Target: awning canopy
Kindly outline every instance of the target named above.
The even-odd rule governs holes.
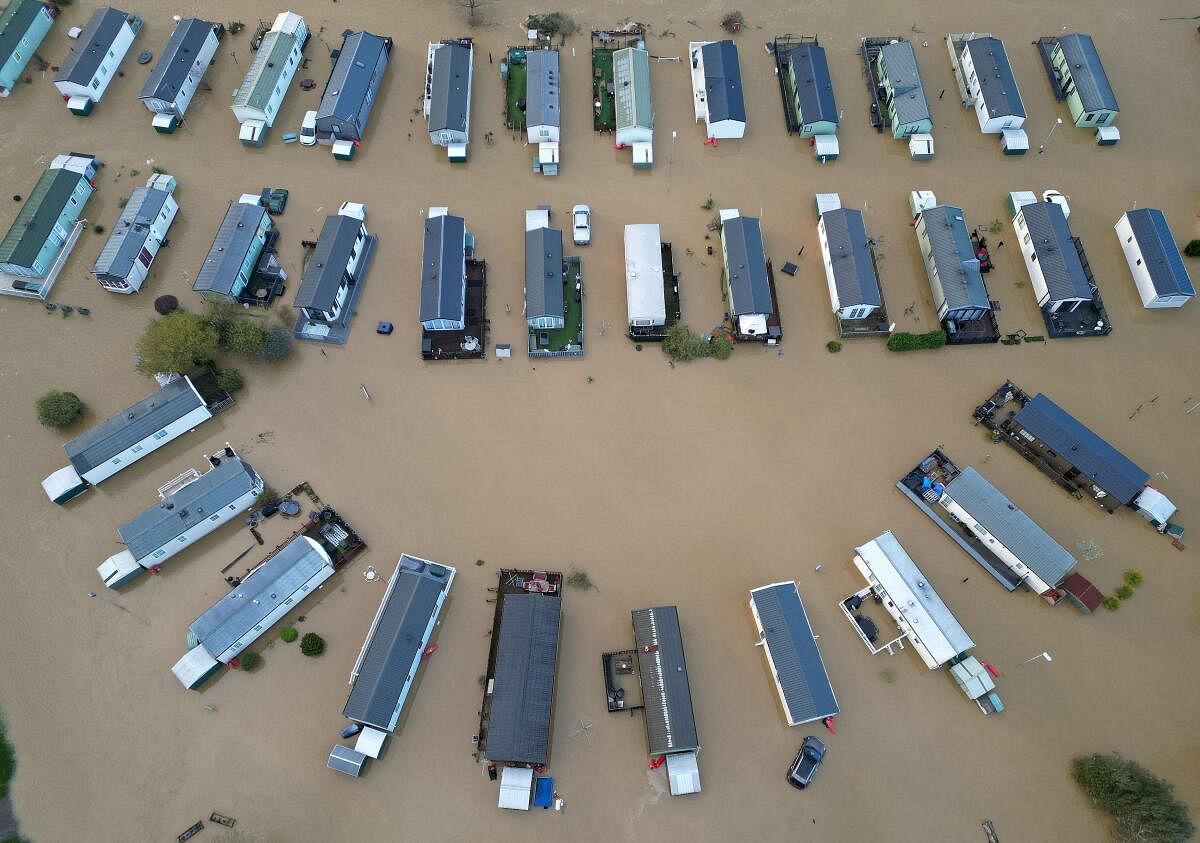
[[[671,794],[675,796],[701,792],[701,788],[696,751],[681,753],[674,753],[666,755],[666,764]]]
[[[381,753],[384,742],[388,736],[386,732],[369,727],[362,728],[355,746],[355,751],[371,758],[377,759]]]

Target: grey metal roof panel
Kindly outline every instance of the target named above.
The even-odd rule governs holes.
[[[551,317],[560,318],[564,317],[563,258],[563,239],[561,230],[544,227],[525,231],[525,272],[526,318]]]
[[[294,600],[300,588],[331,563],[306,536],[300,534],[247,576],[240,585],[224,596],[190,625],[189,630],[195,638],[216,659],[288,600]]]
[[[381,604],[377,620],[364,647],[359,670],[344,708],[345,717],[388,732],[394,728],[399,702],[415,675],[415,667],[421,658],[425,632],[439,610],[439,600],[448,587],[450,568],[404,555],[400,560]]]
[[[653,128],[653,110],[648,51],[639,48],[629,47],[615,51],[613,55],[613,69],[616,92],[615,100],[617,128],[637,127]]]
[[[110,7],[96,10],[71,49],[54,78],[54,82],[67,82],[83,85],[89,84],[112,47],[114,42],[131,17],[129,13]]]
[[[472,52],[471,48],[456,44],[443,44],[435,51],[431,97],[431,104],[428,125],[430,132],[446,130],[465,133],[468,127],[470,83]]]
[[[230,294],[233,282],[255,240],[257,230],[267,212],[262,206],[239,202],[231,202],[217,232],[206,258],[191,288],[197,292],[212,292]]]
[[[1149,480],[1150,475],[1043,394],[1039,393],[1017,412],[1013,420],[1103,489],[1116,497],[1123,503],[1128,504],[1138,495]]]
[[[205,405],[187,377],[171,381],[153,394],[95,426],[64,445],[67,456],[78,474],[82,475],[198,408]]]
[[[1002,41],[993,37],[979,37],[966,42],[966,47],[971,56],[980,90],[990,117],[1012,116],[1025,118],[1026,114],[1017,84]]]
[[[663,606],[636,610],[631,613],[634,629],[635,645],[638,650],[646,729],[650,755],[655,756],[662,754],[698,750],[700,745],[694,715],[677,607]]]
[[[556,50],[538,49],[527,52],[526,101],[526,125],[531,126],[559,126],[561,118],[560,107],[560,53]]]
[[[773,306],[767,275],[763,241],[758,218],[737,217],[724,221],[723,228],[729,283],[733,291],[734,305],[737,311],[734,316],[750,314],[772,314]]]
[[[364,127],[375,100],[374,93],[378,88],[390,57],[391,39],[364,31],[345,34],[337,61],[326,84],[317,113],[317,121],[335,121],[356,124],[359,129]]]
[[[203,19],[188,18],[180,21],[175,27],[156,64],[141,91],[139,99],[159,99],[169,103],[174,101],[208,38],[213,35],[219,25]]]
[[[561,614],[561,599],[558,595],[512,594],[504,597],[496,655],[485,751],[488,760],[535,764],[545,763],[549,756],[554,684]]]
[[[849,208],[841,208],[822,213],[839,302],[841,306],[869,305],[877,307],[882,304],[881,294],[861,211]]]
[[[31,266],[44,247],[53,228],[57,223],[79,183],[86,176],[72,170],[62,168],[45,170],[19,211],[16,219],[0,243],[0,263],[12,263],[23,266]]]
[[[293,306],[327,310],[334,304],[338,289],[346,272],[346,267],[350,260],[350,255],[362,227],[362,222],[354,217],[338,214],[327,217],[319,236],[316,247],[304,270],[303,276]]]
[[[338,744],[333,746],[327,760],[327,767],[336,771],[355,777],[360,777],[368,756],[342,744]]]
[[[880,50],[885,70],[894,92],[894,105],[898,119],[901,124],[909,124],[931,119],[931,112],[923,85],[915,51],[910,41],[898,41],[883,46]]]
[[[708,43],[701,47],[705,74],[705,84],[709,122],[717,122],[728,120],[747,122],[737,48],[732,40],[727,39]]]
[[[1092,37],[1081,33],[1072,33],[1058,37],[1058,42],[1085,111],[1090,112],[1101,110],[1119,111],[1118,103],[1103,67]]]
[[[161,547],[204,521],[254,488],[257,476],[252,466],[238,458],[226,460],[190,483],[120,526],[117,532],[136,561],[144,559]]]
[[[1020,210],[1026,224],[1038,265],[1045,279],[1051,300],[1079,299],[1090,300],[1094,295],[1071,235],[1067,220],[1060,205],[1052,202],[1039,202],[1025,205]]]
[[[946,486],[945,493],[1041,579],[1053,587],[1059,584],[1077,564],[1075,558],[1062,546],[972,467],[967,467]]]
[[[29,30],[36,18],[48,8],[45,4],[31,0],[11,0],[0,17],[0,57],[6,62],[18,48],[21,40]]]
[[[233,102],[235,108],[247,107],[258,110],[265,108],[281,78],[288,72],[287,59],[298,42],[296,33],[271,29],[265,34]]]
[[[465,283],[465,223],[464,218],[448,215],[425,219],[421,280],[420,322],[441,319],[449,319],[461,321],[464,317],[463,308],[463,291]]]
[[[803,723],[838,714],[838,705],[795,583],[780,583],[753,590],[751,594],[762,628],[765,643],[769,651],[790,715],[796,723]]]
[[[1195,296],[1195,290],[1162,210],[1146,208],[1128,211],[1126,215],[1142,255],[1143,263],[1149,274],[1155,290],[1161,295],[1178,295]]]
[[[991,305],[972,245],[962,209],[956,206],[939,205],[922,212],[926,233],[930,242],[932,261],[936,267],[944,298],[950,310],[969,308],[991,309]]]
[[[133,268],[134,262],[149,237],[151,227],[171,195],[166,191],[154,188],[140,187],[133,191],[91,271],[95,275],[126,279]]]
[[[790,51],[789,60],[795,79],[795,86],[803,117],[805,123],[824,121],[838,124],[839,117],[825,50],[818,44],[804,44],[795,45]]]

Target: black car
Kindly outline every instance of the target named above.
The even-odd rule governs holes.
[[[814,736],[806,736],[798,753],[788,770],[787,779],[788,783],[798,789],[806,789],[811,782],[822,762],[826,752],[826,747],[821,740]]]

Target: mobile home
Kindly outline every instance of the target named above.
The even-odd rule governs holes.
[[[1101,61],[1092,36],[1080,33],[1071,33],[1055,37],[1057,42],[1051,53],[1051,65],[1061,89],[1066,98],[1072,119],[1077,127],[1092,128],[1110,126],[1114,123],[1119,112],[1119,106]]]
[[[882,307],[882,298],[870,243],[866,233],[862,212],[856,209],[838,208],[821,213],[817,226],[828,288],[833,311],[839,320],[859,320],[868,318]]]
[[[743,138],[747,122],[738,52],[733,40],[726,39],[721,41],[689,42],[695,121],[705,121],[706,137],[709,141]]]
[[[333,145],[341,141],[357,144],[363,141],[368,121],[389,63],[392,46],[392,38],[378,36],[366,31],[354,32],[347,31],[326,85],[317,113],[315,130],[318,143]]]
[[[100,101],[111,82],[117,74],[121,63],[142,26],[142,18],[109,6],[96,10],[78,38],[54,79],[54,84],[73,113],[84,116],[90,113],[94,105]]]
[[[145,185],[133,191],[109,237],[90,272],[103,288],[113,293],[128,294],[139,292],[177,214],[178,206],[174,196],[176,181],[172,176],[165,174],[154,174]]]
[[[525,316],[529,328],[537,330],[557,330],[565,327],[564,255],[562,232],[549,226],[548,211],[526,211],[525,240]]]
[[[1074,311],[1081,305],[1093,300],[1095,295],[1072,236],[1066,217],[1059,203],[1044,201],[1021,205],[1013,219],[1013,225],[1039,307],[1051,312]]]
[[[187,18],[178,22],[141,91],[139,99],[153,115],[152,124],[157,132],[171,133],[183,118],[201,83],[207,70],[215,55],[225,30],[222,24],[194,18]]]
[[[204,300],[236,301],[248,285],[273,227],[272,218],[253,195],[244,195],[240,201],[230,203],[207,255],[191,287]]]
[[[446,148],[449,161],[459,163],[467,161],[470,127],[470,115],[474,52],[473,42],[469,39],[429,44],[423,103],[423,108],[431,144]]]
[[[777,344],[782,338],[769,263],[766,259],[760,223],[757,218],[744,217],[735,209],[724,209],[719,212],[722,221],[721,244],[724,264],[722,284],[725,299],[739,339],[761,341],[771,345]]]
[[[959,59],[959,70],[965,83],[969,100],[966,104],[973,108],[982,133],[999,134],[1006,130],[1021,129],[1026,119],[1026,112],[1003,42],[991,36],[979,36],[964,41]]]
[[[0,98],[9,96],[22,75],[28,62],[37,50],[52,26],[57,14],[57,8],[36,0],[10,0],[3,13],[0,13]]]
[[[239,138],[245,146],[262,146],[266,132],[273,124],[302,59],[302,52],[310,35],[303,17],[290,11],[278,14],[270,30],[264,36],[239,88],[234,92],[232,110],[240,125]]]
[[[649,169],[653,162],[653,131],[654,113],[650,80],[649,55],[645,48],[632,46],[616,50],[613,54],[613,68],[616,132],[615,139],[618,146],[631,149],[633,169]]]
[[[1161,210],[1146,208],[1127,211],[1114,226],[1143,305],[1147,308],[1180,308],[1195,296],[1195,290],[1171,231]]]
[[[961,208],[942,204],[922,210],[916,219],[915,230],[939,320],[951,320],[957,322],[969,322],[981,319],[991,310],[991,305],[981,273],[980,262],[975,253]]]
[[[538,146],[538,158],[541,174],[548,176],[557,175],[560,161],[561,123],[560,96],[561,83],[560,54],[556,49],[534,49],[526,52],[526,105],[525,114],[528,144]]]
[[[834,717],[840,710],[810,624],[795,582],[780,582],[751,590],[749,604],[761,646],[774,682],[787,726],[794,726]]]
[[[836,135],[839,123],[839,114],[826,55],[824,48],[815,42],[809,43],[794,44],[788,52],[787,70],[788,86],[792,96],[788,106],[792,109],[799,136],[806,139],[816,135]]]
[[[881,107],[882,116],[889,126],[895,139],[907,138],[915,134],[931,134],[933,129],[930,108],[919,69],[916,54],[911,42],[904,40],[895,40],[881,46],[873,61],[875,75],[883,91]]]
[[[301,312],[296,326],[296,337],[305,339],[343,343],[353,311],[353,304],[361,292],[376,240],[365,227],[365,207],[356,203],[344,203],[339,213],[326,218],[315,248],[306,265],[293,306]]]

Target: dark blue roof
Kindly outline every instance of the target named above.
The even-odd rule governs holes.
[[[109,6],[96,10],[76,41],[54,78],[54,82],[67,82],[86,86],[93,80],[107,55],[113,48],[114,43],[133,16],[125,12]],[[118,65],[122,56],[115,59]]]
[[[1026,114],[1016,81],[1002,41],[993,37],[978,37],[967,42],[966,46],[970,53],[981,92],[990,117],[1014,116],[1024,118]]]
[[[746,116],[737,48],[731,39],[705,44],[702,50],[709,122],[713,123],[728,120],[746,122]]]
[[[218,25],[205,20],[190,18],[179,21],[139,95],[140,99],[160,99],[167,102],[173,102],[190,74],[199,54],[210,37],[214,36]]]
[[[1138,495],[1149,479],[1149,474],[1098,436],[1043,394],[1039,393],[1015,415],[1014,421],[1060,456],[1068,461],[1095,484],[1127,505]]]
[[[1145,208],[1128,211],[1126,215],[1140,250],[1143,261],[1156,291],[1161,295],[1180,295],[1195,296],[1195,290],[1162,210]]]
[[[330,132],[335,124],[342,129],[338,137],[359,141],[364,130],[390,57],[392,39],[367,32],[348,32],[344,38],[337,61],[330,74],[317,111],[317,129]]]
[[[504,597],[495,660],[491,702],[486,736],[485,753],[488,760],[535,764],[546,763],[549,755],[554,683],[560,623],[561,599],[556,595],[532,594],[512,594]]]
[[[821,218],[824,222],[834,279],[840,306],[846,307],[861,305],[881,306],[882,300],[861,210],[840,208],[822,213]]]
[[[564,318],[563,238],[561,230],[543,227],[525,231],[525,275],[526,319],[535,319],[545,317]]]
[[[1057,203],[1045,201],[1025,205],[1020,210],[1026,224],[1038,265],[1045,279],[1051,302],[1075,299],[1092,300],[1093,294],[1061,206]]]
[[[826,56],[824,48],[817,44],[802,44],[792,48],[789,58],[793,74],[796,93],[799,99],[803,123],[823,121],[838,123],[839,117]]]
[[[786,581],[751,591],[751,598],[757,611],[769,657],[773,665],[790,721],[789,725],[797,725],[837,714],[839,709],[795,583]]]
[[[668,753],[694,751],[700,747],[694,715],[677,607],[672,605],[633,610],[632,615],[635,637],[635,645],[640,652],[639,663],[642,692],[645,706],[644,715],[649,751],[652,756]]]
[[[734,316],[773,313],[773,305],[766,269],[766,263],[759,219],[739,216],[723,222],[723,236],[727,261],[726,271],[733,302]]]
[[[420,322],[444,319],[461,322],[464,318],[465,258],[465,219],[447,214],[425,219],[421,282]]]
[[[1117,100],[1109,82],[1092,38],[1089,34],[1073,33],[1058,37],[1058,42],[1085,112],[1102,110],[1119,111]]]

